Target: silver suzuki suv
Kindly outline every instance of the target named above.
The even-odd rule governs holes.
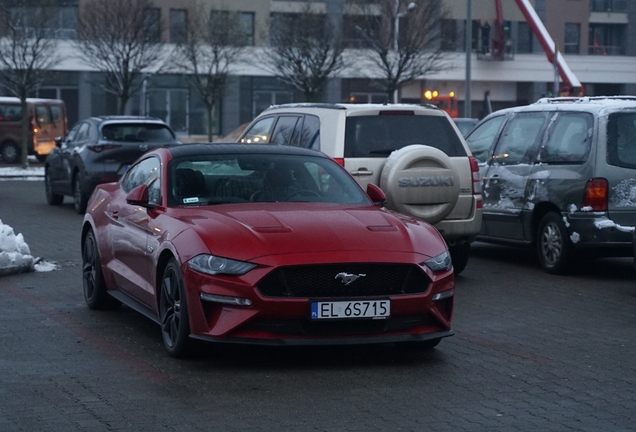
[[[544,98],[531,105],[506,109],[490,114],[465,138],[479,163],[483,186],[483,224],[478,238],[485,241],[535,247],[541,265],[548,273],[562,273],[571,268],[575,257],[584,258],[602,256],[632,256],[632,237],[636,223],[636,97]]]
[[[361,104],[289,104],[270,107],[255,118],[238,139],[244,143],[264,143],[297,146],[321,151],[342,164],[364,189],[370,183],[380,186],[387,196],[387,208],[421,219],[434,225],[448,243],[456,275],[467,265],[471,243],[480,231],[482,203],[477,161],[473,158],[459,130],[446,113],[434,106]]]

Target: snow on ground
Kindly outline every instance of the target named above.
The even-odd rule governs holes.
[[[55,264],[32,256],[28,244],[25,242],[22,234],[15,234],[13,228],[8,225],[3,224],[0,219],[0,276],[8,274],[33,271],[44,272],[52,271],[57,268]]]
[[[22,181],[27,180],[39,181],[43,180],[44,174],[44,168],[40,166],[29,167],[23,170],[20,166],[16,166],[4,167],[0,167],[0,181],[5,181],[18,179]]]

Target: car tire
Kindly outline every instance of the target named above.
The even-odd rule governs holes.
[[[64,196],[53,192],[53,188],[49,169],[46,168],[44,181],[45,185],[45,192],[47,203],[52,206],[57,206],[63,203]]]
[[[81,184],[81,176],[78,172],[75,176],[73,180],[73,193],[74,205],[75,211],[79,214],[84,214],[86,210],[87,206],[88,198],[82,189]]]
[[[187,355],[191,346],[189,320],[185,289],[179,267],[176,260],[173,257],[168,263],[161,278],[160,297],[159,307],[161,328],[164,345],[170,356],[175,357],[183,357]]]
[[[459,177],[450,157],[440,150],[429,146],[415,144],[404,147],[391,153],[387,159],[380,176],[380,187],[386,193],[387,201],[387,208],[409,215],[433,224],[441,221],[451,213],[459,197]]]
[[[466,242],[462,242],[450,247],[449,250],[453,266],[454,272],[457,275],[463,272],[467,265],[469,259],[470,253],[470,243]]]
[[[6,141],[2,146],[1,151],[2,159],[7,163],[12,164],[18,162],[20,158],[21,153],[21,149],[15,142],[11,141]]]
[[[82,245],[82,274],[83,288],[85,301],[88,307],[93,310],[110,310],[115,309],[121,306],[121,302],[109,295],[107,289],[103,276],[100,257],[94,233],[92,230],[87,233]]]
[[[567,229],[560,215],[554,212],[548,212],[542,219],[540,223],[536,238],[536,243],[538,258],[541,266],[547,273],[554,274],[562,274],[568,272],[570,265],[570,260],[572,253],[572,244],[569,237]]]

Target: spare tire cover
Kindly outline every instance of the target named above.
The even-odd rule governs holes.
[[[386,161],[381,173],[380,186],[387,196],[387,208],[416,217],[432,224],[439,222],[451,213],[458,199],[460,186],[458,174],[455,169],[450,158],[440,150],[429,146],[414,144],[392,152]]]

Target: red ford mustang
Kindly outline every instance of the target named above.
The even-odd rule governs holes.
[[[174,356],[185,355],[196,340],[289,345],[411,342],[430,348],[451,334],[454,287],[452,266],[445,242],[435,228],[415,219],[388,211],[381,206],[386,197],[378,187],[370,184],[366,194],[340,165],[318,152],[288,147],[229,144],[192,144],[158,149],[148,153],[133,164],[119,182],[99,185],[90,198],[82,229],[83,288],[87,305],[92,309],[112,309],[124,303],[159,323],[167,351]]]

